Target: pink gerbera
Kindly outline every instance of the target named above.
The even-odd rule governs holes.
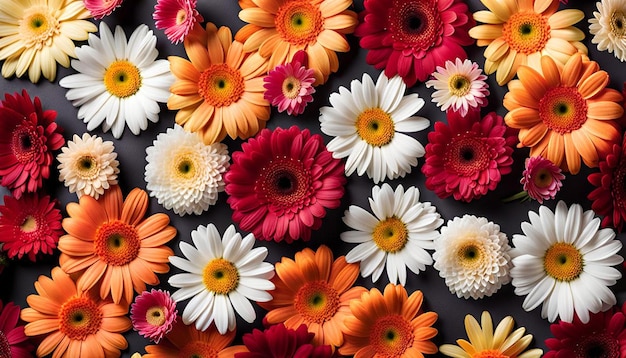
[[[457,200],[468,202],[484,195],[490,190],[494,190],[500,181],[502,176],[511,172],[513,146],[517,141],[515,133],[504,125],[503,119],[494,112],[490,113],[481,120],[479,111],[473,110],[466,116],[462,116],[457,112],[448,112],[448,126],[442,122],[435,123],[434,131],[428,134],[429,142],[426,147],[425,163],[421,168],[426,177],[426,187],[434,192],[441,198],[445,198],[451,195]]]
[[[176,304],[167,291],[153,289],[150,291],[145,291],[140,295],[135,298],[135,302],[132,304],[130,309],[131,319],[134,330],[144,337],[158,344],[161,339],[169,332],[171,331],[176,320],[177,313]]]
[[[229,197],[227,201],[234,211],[232,218],[243,230],[250,231],[259,239],[291,242],[300,238],[306,241],[310,239],[311,231],[320,227],[327,208],[337,208],[344,193],[345,176],[342,162],[334,158],[326,148],[321,135],[313,135],[308,131],[293,126],[288,129],[277,128],[273,131],[264,128],[256,137],[241,145],[243,150],[232,154],[233,163],[225,176],[225,190]]]
[[[83,0],[84,5],[86,9],[90,12],[94,19],[98,20],[103,18],[111,14],[116,8],[121,6],[123,0]]]
[[[51,254],[63,232],[61,224],[62,218],[60,210],[56,208],[56,201],[47,196],[40,197],[36,194],[27,194],[18,199],[8,196],[4,196],[4,205],[0,205],[0,242],[3,250],[7,252],[9,258],[20,258],[26,254],[31,261],[36,261],[36,255],[40,252],[44,254]]]
[[[303,113],[308,103],[313,101],[312,95],[315,91],[313,84],[315,81],[314,70],[306,68],[307,55],[305,51],[299,50],[294,56],[292,61],[284,65],[279,65],[268,73],[264,80],[264,88],[267,88],[263,97],[267,100],[281,112],[287,111],[288,115],[298,115]]]
[[[197,0],[158,0],[153,15],[156,27],[161,30],[165,30],[165,34],[172,43],[176,44],[183,41],[187,35],[196,24],[205,21],[196,9]]]
[[[540,156],[526,158],[525,165],[525,169],[522,174],[522,179],[520,180],[524,190],[530,198],[537,200],[541,204],[543,200],[554,199],[556,194],[562,186],[562,180],[566,178],[562,173],[560,168],[551,161]]]
[[[20,307],[11,302],[7,303],[4,307],[2,301],[0,301],[0,357],[19,358],[27,358],[32,357],[32,352],[35,346],[29,342],[27,337],[24,332],[24,326],[21,325],[17,325],[20,313]]]
[[[47,179],[50,175],[50,166],[54,158],[51,152],[62,147],[66,141],[60,133],[61,129],[55,121],[57,111],[49,110],[43,110],[39,97],[34,97],[34,103],[24,89],[21,95],[16,92],[13,96],[6,94],[0,106],[0,168],[0,185],[7,187],[18,200],[24,192],[34,192],[42,187],[43,179]]]
[[[397,74],[402,77],[408,86],[412,86],[418,81],[425,81],[437,66],[443,66],[446,60],[463,59],[468,57],[463,47],[470,45],[474,42],[467,33],[475,23],[464,0],[424,0],[420,1],[402,0],[365,0],[364,4],[365,10],[359,14],[361,21],[354,34],[361,38],[360,46],[368,50],[366,61],[378,69],[385,69],[385,74],[390,78]]]
[[[283,323],[278,323],[262,331],[255,329],[250,333],[245,334],[243,337],[246,351],[235,354],[235,358],[255,358],[259,357],[278,358],[290,358],[294,357],[301,358],[328,358],[333,357],[333,351],[330,345],[315,346],[310,343],[315,333],[309,333],[306,325],[302,324],[296,329],[287,329]]]

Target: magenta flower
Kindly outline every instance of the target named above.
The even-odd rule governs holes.
[[[0,357],[25,358],[33,357],[32,352],[34,350],[34,346],[30,342],[24,332],[24,325],[18,325],[18,321],[20,314],[20,307],[11,302],[7,303],[4,307],[2,301],[0,301]]]
[[[204,21],[203,17],[199,13],[196,9],[197,0],[158,0],[153,15],[155,22],[156,28],[163,30],[170,41],[174,44],[176,44],[184,40],[196,23],[200,23]]]
[[[315,334],[309,333],[306,324],[301,324],[296,330],[286,328],[283,323],[279,323],[268,328],[263,331],[255,329],[250,333],[243,335],[243,341],[248,352],[235,353],[235,358],[255,358],[260,356],[271,358],[329,358],[334,356],[330,345],[315,346],[310,343]]]
[[[123,0],[83,0],[85,8],[90,12],[94,19],[98,20],[103,18],[111,14],[116,8],[121,6]]]
[[[150,291],[145,291],[140,295],[135,298],[135,302],[132,304],[130,309],[133,328],[141,335],[158,344],[161,339],[169,332],[171,331],[176,320],[177,313],[176,304],[167,291],[153,289]]]
[[[302,114],[308,103],[313,101],[312,95],[315,91],[313,84],[315,81],[313,69],[307,69],[307,55],[305,51],[301,50],[294,55],[293,61],[284,65],[279,65],[269,72],[264,79],[264,87],[266,91],[263,97],[267,100],[281,112],[287,111],[288,115],[297,115]]]
[[[523,186],[524,191],[526,191],[529,197],[536,200],[541,204],[544,200],[553,199],[562,186],[562,181],[566,177],[561,173],[561,169],[549,160],[539,156],[526,158],[525,167],[522,178],[520,181]]]

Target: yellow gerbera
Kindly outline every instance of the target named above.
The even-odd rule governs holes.
[[[477,40],[477,46],[487,46],[484,53],[486,59],[485,64],[485,73],[490,74],[496,72],[496,81],[503,86],[515,76],[520,65],[527,65],[532,68],[540,68],[541,56],[546,55],[550,56],[558,63],[562,65],[574,54],[578,52],[587,53],[587,49],[580,41],[584,39],[584,32],[572,26],[584,18],[584,13],[576,9],[568,9],[557,12],[560,0],[480,0],[490,11],[485,10],[474,13],[474,19],[485,24],[473,27],[469,32],[470,36]]]
[[[1,73],[3,77],[7,78],[13,75],[20,77],[28,70],[29,80],[34,83],[38,82],[42,73],[48,80],[53,81],[56,76],[56,62],[67,68],[70,64],[70,56],[75,58],[75,46],[73,41],[87,40],[89,32],[94,32],[98,29],[94,24],[88,21],[82,20],[92,16],[85,8],[82,0],[68,0],[64,1],[48,0],[3,0],[0,9],[0,60],[4,60]]]
[[[329,74],[338,70],[339,63],[336,52],[347,52],[350,48],[345,36],[353,32],[358,22],[356,13],[346,9],[353,4],[353,0],[239,0],[242,9],[239,14],[240,19],[249,23],[240,30],[235,36],[236,40],[243,42],[245,52],[259,51],[262,57],[269,58],[269,69],[292,60],[294,54],[299,50],[307,51],[309,67],[314,70],[315,86],[327,81]]]

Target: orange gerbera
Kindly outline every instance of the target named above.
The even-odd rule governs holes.
[[[226,27],[217,28],[213,23],[206,23],[206,30],[198,26],[184,39],[184,46],[190,61],[176,56],[168,56],[171,71],[177,79],[170,89],[171,93],[167,103],[168,109],[179,110],[174,120],[190,132],[199,132],[207,145],[223,140],[227,134],[234,139],[238,137],[244,139],[254,135],[265,126],[270,114],[269,102],[264,99],[264,78],[267,71],[267,60],[256,53],[245,55],[241,42],[233,41],[230,29]]]
[[[339,62],[336,52],[346,52],[350,49],[345,35],[353,32],[358,23],[356,12],[346,9],[353,4],[353,0],[239,0],[242,9],[239,14],[239,18],[249,24],[244,26],[235,36],[237,40],[243,42],[245,52],[259,51],[262,57],[269,58],[269,69],[291,61],[298,50],[304,50],[308,55],[308,64],[314,71],[315,85],[323,84],[328,80],[329,74],[338,70]]]
[[[128,330],[132,327],[131,321],[125,316],[128,311],[128,306],[101,300],[96,295],[77,289],[76,285],[72,278],[58,267],[54,267],[51,273],[51,278],[41,275],[35,283],[36,294],[29,295],[26,300],[30,307],[22,309],[21,319],[29,323],[25,327],[25,335],[34,336],[46,335],[36,351],[38,357],[46,356],[54,352],[53,357],[115,357],[120,355],[120,350],[125,349],[128,344],[122,333]]]
[[[133,290],[139,293],[146,290],[146,284],[157,285],[159,280],[155,273],[165,273],[169,271],[168,257],[174,254],[170,248],[164,245],[176,235],[176,229],[169,225],[169,216],[160,212],[143,220],[149,205],[147,192],[137,188],[133,189],[124,202],[119,186],[113,186],[97,200],[87,195],[81,197],[79,203],[69,203],[66,208],[69,218],[64,219],[62,224],[67,234],[60,238],[58,247],[62,253],[59,258],[61,269],[70,274],[83,272],[76,284],[79,290],[87,290],[97,285],[102,299],[106,298],[110,293],[115,303],[119,303],[123,297],[128,304],[133,301]]]
[[[617,121],[623,115],[622,96],[617,90],[606,88],[610,77],[605,71],[601,71],[597,63],[583,59],[583,55],[577,54],[570,58],[562,69],[551,57],[541,57],[541,74],[529,66],[521,66],[518,72],[519,79],[509,82],[509,92],[505,95],[503,104],[509,110],[504,119],[508,126],[519,129],[519,147],[530,146],[530,157],[541,156],[548,159],[566,171],[576,174],[581,168],[581,158],[588,167],[597,167],[599,158],[604,158],[611,150],[612,145],[621,139],[621,128]]]
[[[315,334],[312,344],[321,345],[341,346],[343,339],[341,328],[343,320],[350,312],[350,301],[359,297],[366,289],[362,287],[352,287],[359,274],[359,265],[346,263],[344,255],[333,261],[332,251],[326,246],[321,245],[316,252],[307,248],[295,254],[295,261],[285,257],[275,265],[276,275],[272,280],[276,287],[275,291],[268,291],[273,296],[273,300],[268,302],[258,302],[259,305],[269,311],[265,318],[269,324],[273,324],[283,322],[287,328],[296,329],[303,323],[308,326],[308,331]]]
[[[361,358],[378,356],[383,357],[409,357],[413,358],[424,357],[424,354],[433,354],[438,351],[437,346],[429,340],[437,335],[438,331],[432,326],[439,316],[434,312],[422,312],[421,307],[423,300],[423,295],[421,291],[416,291],[409,296],[402,285],[387,284],[383,295],[378,289],[374,288],[362,295],[360,300],[353,301],[350,305],[352,314],[345,319],[343,330],[346,342],[338,351],[343,355],[352,355],[356,358]]]

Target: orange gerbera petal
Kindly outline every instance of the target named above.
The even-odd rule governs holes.
[[[146,358],[177,357],[201,356],[202,357],[222,357],[226,350],[231,344],[236,334],[236,330],[228,331],[223,335],[219,334],[213,323],[206,331],[198,331],[194,325],[185,325],[182,321],[182,317],[178,317],[171,330],[165,337],[164,342],[157,345],[149,345],[145,347],[147,354],[142,357]],[[228,352],[233,353],[231,348]]]

